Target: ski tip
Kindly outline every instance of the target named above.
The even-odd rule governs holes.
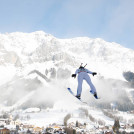
[[[96,99],[100,99],[98,96]]]

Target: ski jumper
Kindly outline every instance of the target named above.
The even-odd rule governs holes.
[[[96,93],[96,89],[91,81],[90,76],[89,78],[88,72],[90,74],[94,73],[92,72],[87,69],[83,68],[80,68],[76,70],[75,74],[77,75],[78,73],[78,84],[77,91],[77,95],[81,95],[82,90],[82,86],[83,80],[87,80],[86,81],[90,87],[91,88],[90,92],[93,94]]]

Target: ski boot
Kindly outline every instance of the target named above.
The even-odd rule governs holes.
[[[80,100],[81,98],[81,96],[80,95],[76,95],[75,97]]]
[[[96,99],[99,99],[96,92],[95,91],[94,96]]]

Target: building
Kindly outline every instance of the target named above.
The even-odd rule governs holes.
[[[10,130],[6,128],[1,128],[0,130],[0,134],[10,134]]]
[[[33,127],[33,131],[36,133],[42,132],[42,128],[38,127],[35,127],[34,129]]]

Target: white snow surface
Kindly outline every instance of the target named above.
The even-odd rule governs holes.
[[[65,80],[57,80],[53,81],[49,84],[42,78],[36,74],[27,75],[33,70],[37,70],[43,74],[45,74],[44,70],[54,68],[59,69],[57,68],[68,69],[72,73],[74,73],[76,68],[78,68],[81,63],[86,64],[87,62],[87,68],[98,73],[98,77],[102,76],[105,78],[111,78],[126,81],[121,74],[125,71],[130,71],[134,72],[134,50],[129,49],[124,47],[119,44],[112,42],[107,42],[102,39],[98,38],[94,39],[86,37],[80,37],[69,39],[58,39],[53,36],[42,31],[39,31],[31,33],[20,33],[18,32],[14,33],[0,34],[0,87],[8,82],[12,82],[13,83],[12,79],[17,76],[21,76],[24,80],[32,80],[36,78],[42,82],[42,87],[35,90],[30,91],[26,94],[20,98],[13,105],[8,107],[3,104],[0,104],[1,110],[8,111],[15,109],[24,104],[31,98],[35,97],[37,101],[42,100],[46,102],[49,100],[55,101],[53,108],[49,108],[45,111],[37,107],[31,107],[19,112],[20,116],[25,116],[30,115],[30,120],[23,120],[24,123],[34,124],[38,126],[46,126],[55,122],[63,125],[63,120],[65,116],[69,113],[78,115],[80,107],[84,107],[86,106],[72,96],[70,94],[68,91],[65,91],[65,87],[73,87],[73,91],[76,93],[77,82],[72,80],[72,78],[68,78]],[[108,124],[113,125],[113,120],[105,116],[100,110],[88,109],[88,112],[92,114],[96,119],[100,119],[104,121]],[[78,120],[83,123],[86,122],[92,123],[89,121],[91,120],[74,117],[69,120],[70,122]],[[97,77],[93,77],[91,76],[94,83],[97,81]],[[133,117],[126,115],[125,117],[129,119]],[[9,90],[4,92],[9,92],[14,89]],[[94,124],[89,127],[93,128]],[[14,114],[18,113],[15,110]],[[119,114],[123,117],[122,113]],[[49,79],[49,73],[48,76]]]

